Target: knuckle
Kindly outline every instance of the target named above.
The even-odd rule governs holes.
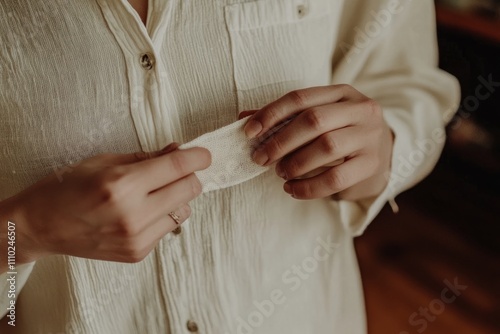
[[[124,166],[118,165],[120,166],[115,166],[107,168],[103,171],[102,176],[102,181],[106,183],[115,183],[124,179],[127,174],[127,168]]]
[[[280,156],[284,149],[283,143],[282,142],[279,136],[275,135],[270,138],[270,139],[266,146],[265,150],[269,157],[269,159],[273,160]]]
[[[97,193],[98,193],[102,203],[114,205],[118,205],[123,200],[126,195],[127,188],[124,181],[126,173],[123,167],[117,166],[106,170],[97,178],[96,185]]]
[[[345,175],[341,172],[340,172],[336,169],[332,169],[327,175],[325,181],[325,185],[332,191],[336,192],[340,191],[344,189],[347,182]]]
[[[265,114],[263,115],[263,119],[261,119],[261,122],[264,124],[269,123],[273,123],[279,120],[279,115],[280,113],[277,107],[273,105],[270,105],[266,110]]]
[[[306,90],[295,90],[288,93],[288,97],[289,97],[293,104],[300,108],[306,105],[307,103],[308,98],[308,94]]]
[[[349,89],[352,87],[348,84],[342,83],[335,86],[336,87],[339,89],[342,89],[347,90],[345,89]]]
[[[137,236],[140,232],[140,230],[138,222],[133,222],[131,218],[127,216],[120,217],[117,223],[117,234],[121,237],[126,239],[129,238]]]
[[[371,99],[367,99],[364,103],[366,107],[367,112],[371,113],[370,114],[370,115],[378,117],[382,117],[382,110],[380,106],[375,100]]]
[[[324,126],[325,122],[324,121],[324,115],[316,108],[311,108],[304,112],[304,120],[307,126],[313,129],[314,130],[321,130]]]
[[[337,138],[336,138],[331,134],[327,134],[322,136],[321,140],[322,148],[323,152],[329,155],[333,155],[335,153],[339,150],[339,144]]]
[[[334,87],[339,90],[345,95],[349,93],[348,92],[352,90],[352,86],[348,84],[337,84],[339,85],[335,85]]]
[[[181,173],[185,171],[185,159],[183,155],[184,154],[172,154],[170,155],[169,155],[172,166],[172,168],[176,171],[181,172]]]

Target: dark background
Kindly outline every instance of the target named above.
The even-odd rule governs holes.
[[[500,334],[500,86],[488,98],[475,100],[477,86],[481,84],[480,77],[500,83],[500,0],[445,0],[437,2],[438,37],[440,46],[440,67],[458,77],[462,87],[462,108],[447,128],[448,139],[440,161],[431,175],[415,187],[396,198],[401,212],[394,214],[387,206],[362,236],[355,240],[364,283],[370,334],[411,334],[416,333],[439,334]],[[446,281],[460,285],[457,296],[447,290],[442,294],[447,285]]]

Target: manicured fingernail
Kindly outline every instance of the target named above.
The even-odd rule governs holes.
[[[254,120],[250,120],[245,126],[244,129],[246,136],[251,139],[252,138],[256,137],[262,130],[262,126],[260,122]]]
[[[285,183],[284,186],[284,191],[290,194],[292,194],[292,192],[291,185],[289,183]]]
[[[265,151],[263,146],[259,146],[254,152],[252,156],[254,162],[262,166],[266,164],[268,160],[269,159],[267,154]]]

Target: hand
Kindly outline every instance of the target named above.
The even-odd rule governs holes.
[[[210,153],[206,149],[200,148],[177,150],[177,144],[171,144],[163,150],[150,154],[141,153],[120,155],[116,154],[108,154],[96,156],[78,163],[70,173],[66,173],[61,183],[54,174],[43,179],[14,197],[2,202],[2,207],[9,205],[16,208],[18,235],[17,246],[18,252],[23,251],[25,263],[52,254],[64,254],[86,258],[125,262],[137,262],[143,259],[155,246],[164,235],[177,227],[175,221],[167,214],[173,211],[180,217],[181,222],[190,216],[189,202],[201,193],[201,184],[193,172],[207,168],[211,163]],[[2,216],[7,217],[5,209]]]
[[[294,91],[269,104],[258,111],[243,112],[240,117],[251,115],[244,128],[248,138],[257,137],[288,119],[295,116],[292,120],[257,148],[253,156],[254,161],[261,165],[269,165],[276,162],[276,173],[287,181],[284,185],[284,190],[295,198],[300,199],[320,198],[332,195],[334,199],[359,200],[380,194],[387,184],[386,172],[390,172],[393,142],[393,134],[384,120],[380,106],[375,102],[348,85],[331,85],[333,86],[316,87]]]

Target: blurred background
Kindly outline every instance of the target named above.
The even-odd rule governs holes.
[[[401,211],[395,215],[387,206],[356,243],[363,279],[368,312],[369,334],[411,334],[416,333],[439,334],[500,334],[500,69],[500,0],[436,0],[438,35],[440,50],[440,67],[458,77],[462,87],[461,107],[447,129],[448,138],[442,157],[432,174],[417,186],[395,198]]]

